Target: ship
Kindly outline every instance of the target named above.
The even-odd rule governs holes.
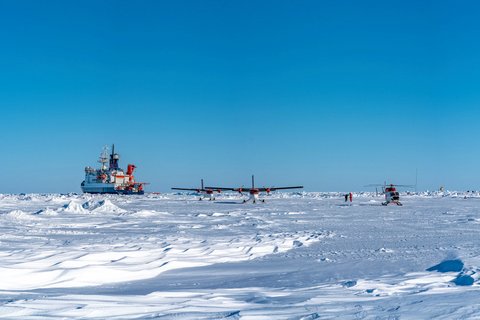
[[[102,152],[98,161],[101,163],[101,169],[96,169],[89,166],[85,167],[85,179],[81,184],[81,188],[84,193],[101,194],[107,194],[140,195],[144,194],[144,182],[136,182],[133,174],[136,166],[132,164],[128,164],[126,172],[119,167],[119,154],[115,153],[115,146],[113,144],[112,149],[110,154],[108,154],[108,147],[104,147],[103,152]]]

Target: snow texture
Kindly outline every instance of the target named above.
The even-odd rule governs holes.
[[[53,194],[0,195],[0,318],[36,319],[53,318],[125,319],[139,318],[186,319],[371,319],[480,318],[478,299],[480,292],[480,195],[472,192],[401,194],[404,206],[381,206],[382,198],[370,193],[356,193],[352,204],[343,202],[343,193],[279,193],[266,197],[266,204],[242,204],[240,194],[220,194],[217,201],[201,201],[193,194],[171,194],[136,196]]]

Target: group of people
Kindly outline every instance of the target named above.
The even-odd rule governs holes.
[[[350,193],[344,195],[345,201],[346,202],[349,200],[351,203],[353,199],[353,195],[350,191]]]

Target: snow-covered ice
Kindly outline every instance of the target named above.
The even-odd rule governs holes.
[[[268,197],[266,204],[242,204],[237,194],[221,194],[216,202],[200,201],[194,194],[172,194],[133,196],[54,194],[0,195],[0,318],[79,318],[252,319],[305,319],[328,318],[356,319],[435,318],[480,318],[480,234],[480,195],[472,192],[426,193],[402,195],[403,207],[381,206],[382,198],[371,193],[355,193],[353,204],[345,203],[341,193],[278,193]]]

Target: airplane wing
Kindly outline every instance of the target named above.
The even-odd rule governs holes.
[[[172,188],[170,189],[175,190],[190,191],[201,191],[201,189],[195,188]]]
[[[248,192],[252,189],[250,188],[235,188],[217,187],[204,187],[207,189],[218,190],[227,191],[231,191],[240,192],[240,191],[244,192]]]
[[[263,188],[259,188],[259,190],[263,192],[268,191],[284,190],[289,189],[300,189],[304,187],[302,186],[291,186],[287,187],[279,187]]]

